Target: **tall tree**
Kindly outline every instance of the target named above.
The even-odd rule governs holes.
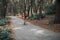
[[[25,15],[26,13],[26,1],[24,0],[23,7],[23,11]]]
[[[32,3],[33,5],[33,0],[30,1],[31,7],[30,5],[31,9],[31,16],[33,16],[32,10],[33,12],[32,7],[33,7]]]
[[[3,2],[3,6],[1,16],[3,18],[5,18],[7,9],[7,0],[3,0],[2,4]]]
[[[33,6],[33,10],[36,15],[37,13],[38,8],[37,5],[37,0],[34,0]]]
[[[33,16],[33,14],[34,2],[36,0],[30,0],[30,6],[31,12],[31,16]]]
[[[42,14],[43,4],[43,0],[39,0],[38,2],[39,8],[39,16],[41,19]]]
[[[56,24],[60,24],[60,0],[56,0],[56,10],[55,21]]]
[[[27,2],[27,11],[29,17],[30,7],[30,0],[26,0]]]

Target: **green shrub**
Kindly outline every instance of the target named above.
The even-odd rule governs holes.
[[[11,40],[11,36],[10,38],[11,31],[7,29],[1,29],[0,27],[0,40]]]
[[[50,20],[49,19],[49,24],[54,24],[55,20],[55,16],[52,16]]]
[[[34,19],[38,19],[38,15],[36,14],[34,15],[29,17],[29,19],[33,20]]]
[[[29,19],[33,20],[36,19],[44,18],[46,15],[47,14],[43,14],[40,16],[39,14],[35,14],[35,15],[29,17]]]
[[[33,20],[34,14],[33,16],[29,16],[29,18],[27,19]]]
[[[8,19],[6,18],[4,18],[0,20],[0,26],[1,26],[5,25],[8,21]]]
[[[41,18],[45,18],[46,17],[46,13],[43,13],[41,16]]]
[[[47,5],[45,8],[45,9],[47,12],[46,13],[47,15],[51,15],[57,13],[55,12],[56,8],[56,5],[54,4],[50,5]]]

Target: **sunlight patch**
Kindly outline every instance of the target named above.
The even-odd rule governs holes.
[[[43,32],[46,32],[43,30],[38,30],[34,33],[37,35],[42,35],[47,36],[47,34]]]
[[[37,29],[31,29],[31,31],[37,31]]]
[[[33,31],[35,35],[42,35],[47,36],[47,34],[43,32],[45,32],[45,30],[41,30],[35,29],[31,29],[32,33]]]
[[[39,34],[44,34],[44,30],[38,30],[34,33]]]
[[[13,29],[18,29],[23,30],[23,28],[21,27],[16,27]]]

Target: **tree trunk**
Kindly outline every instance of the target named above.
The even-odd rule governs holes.
[[[37,13],[37,9],[38,11],[36,4],[33,10],[36,15]]]
[[[39,15],[40,19],[42,15],[43,4],[43,0],[39,0]]]
[[[29,17],[30,7],[30,6],[28,6],[28,15]]]
[[[33,16],[32,10],[33,11],[31,6],[31,16]]]
[[[58,0],[56,0],[56,10],[55,21],[56,24],[60,24],[60,1]]]
[[[33,16],[33,12],[32,14],[33,10],[33,1],[31,0],[31,8],[30,6],[31,12],[31,16]]]
[[[3,0],[3,4],[2,15],[1,13],[2,18],[5,18],[7,9],[7,0]]]

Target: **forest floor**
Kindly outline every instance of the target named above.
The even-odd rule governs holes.
[[[46,29],[51,30],[55,32],[56,32],[60,33],[60,24],[49,24],[49,20],[51,16],[49,16],[45,18],[40,20],[25,20],[29,22],[30,22],[35,25],[39,26]]]

